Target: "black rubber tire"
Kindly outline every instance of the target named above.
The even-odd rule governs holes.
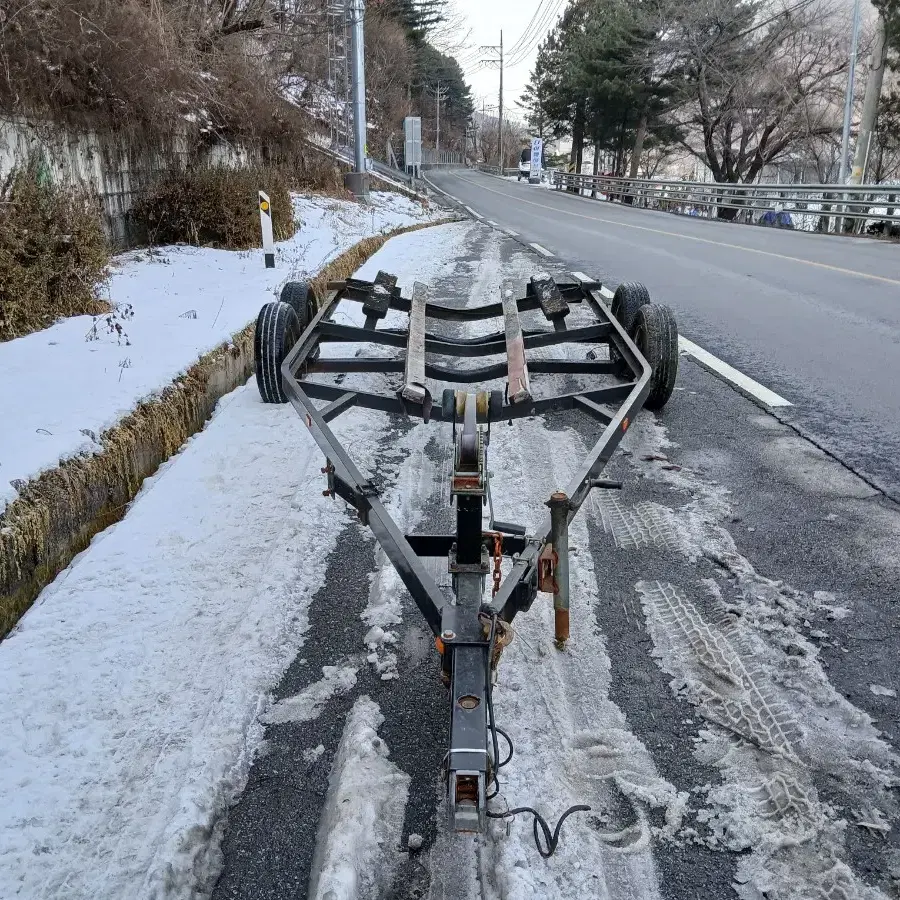
[[[286,303],[293,308],[297,316],[302,330],[306,328],[318,310],[318,302],[314,291],[308,282],[300,281],[293,281],[285,283],[280,294],[280,302]]]
[[[638,349],[652,368],[651,389],[645,401],[645,407],[652,410],[660,410],[673,394],[678,368],[679,356],[677,324],[672,310],[667,306],[659,304],[646,304],[639,309],[634,325],[633,339]]]
[[[285,358],[302,333],[299,320],[292,306],[280,301],[274,301],[263,305],[256,322],[254,341],[255,371],[258,390],[264,403],[286,403],[288,399],[282,387],[281,366]]]
[[[633,337],[633,327],[639,309],[651,302],[648,290],[642,283],[634,282],[626,282],[618,285],[611,303],[611,311],[613,315],[631,337]],[[610,360],[616,367],[616,374],[620,377],[627,378],[632,374],[614,344],[610,343],[609,348]]]
[[[629,335],[633,335],[633,328],[639,308],[651,302],[648,290],[642,283],[634,282],[626,282],[619,285],[616,290],[611,305],[611,310],[613,314]]]
[[[281,291],[280,301],[288,304],[293,308],[298,317],[301,333],[305,330],[317,313],[319,308],[318,298],[313,288],[309,282],[302,281],[292,282],[285,283]],[[321,348],[317,345],[307,358],[311,361],[318,359]]]

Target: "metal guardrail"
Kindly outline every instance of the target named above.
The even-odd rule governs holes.
[[[483,164],[478,164],[476,167],[478,170],[487,174],[500,175],[501,171],[498,166],[494,166]],[[513,176],[518,174],[518,168],[504,168],[502,171],[502,176]]]
[[[458,151],[438,151],[428,148],[422,148],[422,165],[431,167],[448,166],[461,166],[465,164],[464,155]]]
[[[588,190],[604,195],[601,199],[620,201],[634,206],[710,217],[731,218],[735,221],[755,221],[769,210],[782,209],[792,216],[851,220],[859,226],[871,219],[900,225],[900,185],[778,184],[733,184],[692,182],[662,179],[642,179],[574,174],[556,170],[552,175],[552,183],[558,189]],[[720,210],[734,210],[733,216],[720,216]]]

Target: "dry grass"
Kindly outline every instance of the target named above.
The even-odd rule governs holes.
[[[220,398],[248,379],[253,369],[253,324],[236,334],[232,341],[203,357],[156,399],[142,403],[116,426],[101,435],[102,452],[69,460],[28,483],[0,517],[0,638],[8,634],[37,596],[90,542],[94,535],[121,519],[143,482],[191,436],[202,428]],[[326,282],[346,279],[392,236],[455,220],[448,219],[441,222],[416,225],[362,241],[329,264],[314,280],[323,293]]]
[[[9,340],[48,327],[61,317],[86,314],[98,315],[110,308],[97,294],[98,285],[103,279],[111,255],[102,228],[99,208],[94,198],[84,191],[57,187],[44,180],[37,163],[30,163],[21,169],[14,171],[0,188],[0,341]]]
[[[292,236],[295,229],[293,212],[288,183],[282,171],[273,167],[249,167],[240,169],[220,168],[198,169],[172,173],[141,197],[131,211],[132,218],[153,245],[183,243],[237,250],[259,246],[260,227],[257,203],[258,190],[262,189],[270,196],[275,240],[284,240]]]

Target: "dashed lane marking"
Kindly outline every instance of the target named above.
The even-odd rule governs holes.
[[[535,243],[531,243],[528,245],[545,257],[549,258],[554,256],[554,254],[539,244]]]

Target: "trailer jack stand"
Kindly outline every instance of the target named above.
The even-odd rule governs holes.
[[[569,558],[568,545],[568,523],[570,508],[570,502],[566,493],[560,491],[552,494],[546,505],[550,508],[551,520],[551,534],[553,577],[555,640],[558,649],[563,650],[569,638],[570,630]]]

